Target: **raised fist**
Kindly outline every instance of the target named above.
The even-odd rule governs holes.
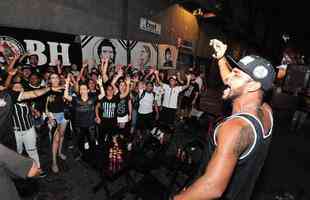
[[[224,55],[227,49],[227,45],[225,44],[221,41],[217,39],[213,39],[211,40],[210,41],[210,46],[212,46],[215,52],[214,53],[212,56],[217,59],[221,59]]]

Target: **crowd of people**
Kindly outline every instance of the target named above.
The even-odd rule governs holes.
[[[79,71],[77,66],[63,67],[60,61],[55,61],[55,65],[44,68],[38,66],[38,58],[35,54],[16,55],[1,63],[1,91],[11,97],[13,104],[12,117],[13,142],[11,136],[2,136],[7,139],[8,145],[16,142],[16,147],[12,147],[20,154],[24,153],[24,146],[29,157],[35,161],[39,169],[41,169],[40,159],[37,147],[37,136],[49,133],[52,149],[52,159],[51,168],[54,173],[59,173],[58,159],[64,160],[68,159],[63,150],[63,143],[66,129],[70,129],[72,133],[75,160],[82,159],[86,152],[95,160],[95,149],[102,148],[110,141],[118,137],[125,138],[128,143],[136,136],[142,137],[149,132],[156,124],[165,124],[173,129],[178,110],[178,117],[183,121],[190,116],[191,108],[199,109],[199,102],[200,94],[203,88],[203,82],[199,72],[189,68],[185,74],[177,73],[168,77],[166,71],[158,71],[154,66],[147,69],[137,69],[131,66],[114,65],[111,57],[103,53],[100,56],[100,64],[96,67],[90,68],[86,61]],[[45,172],[41,170],[41,177],[47,176]],[[183,93],[182,103],[178,100]],[[1,143],[7,143],[4,138]],[[180,103],[181,109],[177,110]]]
[[[84,63],[79,72],[76,67],[64,68],[59,61],[55,62],[56,66],[45,69],[39,69],[37,65],[38,56],[28,54],[21,56],[16,54],[3,62],[1,67],[0,88],[0,121],[1,127],[0,142],[21,154],[25,150],[34,163],[17,156],[10,151],[0,149],[0,162],[10,169],[17,171],[21,177],[32,177],[38,173],[43,178],[46,174],[42,169],[36,143],[37,136],[36,132],[43,130],[39,127],[46,125],[52,146],[52,162],[50,167],[54,173],[59,173],[59,158],[66,161],[67,157],[64,153],[64,139],[67,127],[72,129],[74,156],[78,160],[86,154],[94,160],[99,160],[95,156],[95,149],[105,149],[108,140],[113,143],[123,137],[128,143],[127,150],[130,152],[132,137],[142,138],[148,134],[156,124],[162,124],[173,129],[178,115],[181,122],[190,116],[193,109],[199,110],[199,98],[203,85],[198,73],[190,68],[185,74],[178,73],[169,76],[153,67],[137,69],[130,66],[113,65],[112,58],[100,53],[100,63],[97,67],[89,69],[88,64]],[[223,92],[222,99],[232,101],[232,115],[224,119],[209,136],[205,142],[208,147],[204,153],[207,159],[207,165],[200,176],[189,186],[171,198],[175,200],[200,199],[250,199],[254,187],[267,155],[272,136],[273,123],[272,108],[263,100],[265,92],[272,89],[275,76],[275,71],[270,62],[263,58],[255,55],[249,55],[242,58],[233,68],[225,57],[227,45],[215,39],[209,42],[215,52],[213,56],[218,62],[220,74],[226,88]],[[11,159],[5,159],[5,154],[16,158],[15,165],[5,164],[12,163]],[[7,175],[0,164],[0,180]],[[24,167],[18,172],[16,165],[19,159]],[[31,64],[23,64],[25,58]],[[178,101],[182,93],[181,103]]]

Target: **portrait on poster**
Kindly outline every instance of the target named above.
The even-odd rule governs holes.
[[[159,47],[159,67],[162,69],[176,69],[177,55],[178,57],[178,51],[176,47],[172,45],[162,44],[160,44]]]
[[[131,63],[134,67],[135,68],[140,69],[142,66],[145,70],[146,69],[151,66],[157,66],[157,45],[150,43],[141,42],[137,41],[130,41],[130,46],[131,50],[130,51],[131,59]]]
[[[82,52],[82,56],[84,61],[88,61],[90,63],[94,65],[96,65],[100,64],[100,58],[103,57],[107,57],[109,58],[109,62],[114,65],[126,65],[127,63],[127,58],[126,43],[122,40],[113,39],[109,39],[101,37],[87,36],[83,35],[81,36]]]

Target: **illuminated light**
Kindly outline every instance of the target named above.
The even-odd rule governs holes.
[[[194,16],[202,16],[205,14],[203,13],[201,8],[198,9],[194,10],[193,13]]]
[[[203,16],[206,18],[216,17],[216,14],[212,12],[207,12],[209,13],[205,13]]]

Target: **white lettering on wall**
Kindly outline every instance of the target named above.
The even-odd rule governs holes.
[[[50,52],[50,61],[49,65],[54,65],[54,62],[57,58],[58,60],[60,55],[62,59],[62,64],[65,66],[71,65],[69,58],[69,48],[70,44],[62,43],[51,42],[47,42],[49,46]],[[58,52],[58,46],[60,46],[60,50]]]
[[[55,64],[55,60],[59,59],[62,60],[62,65],[67,66],[71,65],[69,58],[69,50],[70,44],[64,43],[51,42],[47,42],[49,50],[49,55],[50,57],[49,62],[49,66],[54,66]],[[48,60],[45,50],[47,49],[45,44],[43,42],[36,40],[24,40],[24,41],[26,45],[26,50],[29,52],[38,56],[38,65],[43,65],[47,64]]]
[[[38,60],[38,65],[43,65],[47,63],[47,58],[45,54],[43,52],[45,51],[45,47],[44,43],[41,42],[36,40],[24,40],[24,41],[26,45],[26,49],[27,51],[37,55],[39,59]]]

